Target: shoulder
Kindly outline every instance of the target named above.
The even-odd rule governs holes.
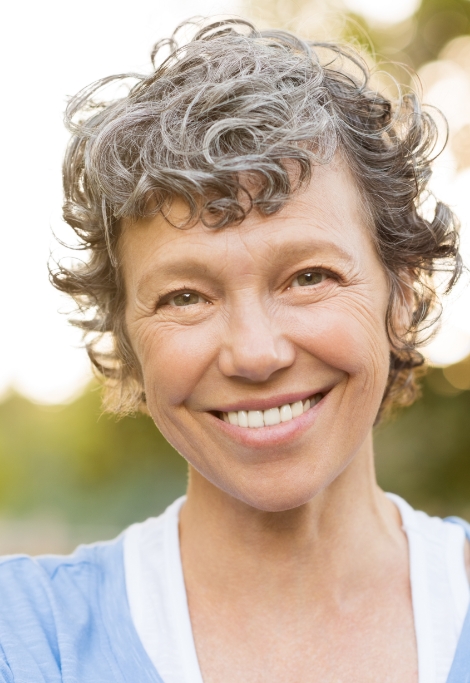
[[[120,576],[122,572],[122,542],[120,537],[112,542],[79,547],[71,556],[46,556],[34,558],[26,555],[0,558],[0,589],[2,596],[2,608],[0,612],[0,655],[3,659],[3,666],[13,673],[14,680],[54,682],[67,680],[64,674],[64,662],[71,667],[77,666],[79,659],[78,649],[81,645],[87,652],[87,656],[96,661],[107,659],[108,647],[103,608],[106,604],[106,596],[113,584],[121,594],[116,596],[116,600],[126,600]],[[4,675],[4,680],[13,680]]]
[[[114,541],[78,547],[74,553],[68,556],[58,556],[54,555],[34,557],[23,555],[8,556],[0,558],[0,587],[12,610],[11,615],[13,619],[16,613],[14,607],[33,605],[57,612],[61,605],[69,603],[77,605],[82,602],[90,606],[88,599],[98,591],[106,573],[113,569],[117,569],[117,562],[122,553],[122,538],[120,537]]]

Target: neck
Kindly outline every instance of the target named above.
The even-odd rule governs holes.
[[[399,515],[395,507],[385,496],[376,483],[371,434],[349,465],[333,482],[306,504],[294,509],[280,512],[265,512],[248,505],[216,487],[191,467],[187,499],[180,516],[180,533],[183,564],[186,580],[207,583],[213,591],[227,591],[227,585],[236,585],[238,577],[244,576],[243,587],[245,594],[251,582],[254,589],[269,574],[271,589],[273,582],[282,585],[288,576],[291,586],[293,577],[302,576],[323,595],[341,592],[355,583],[351,578],[366,579],[373,565],[384,566],[384,553],[406,553],[406,543],[400,528]]]

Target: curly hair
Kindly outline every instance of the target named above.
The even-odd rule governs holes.
[[[392,102],[371,87],[368,68],[353,48],[332,43],[309,42],[281,30],[260,31],[244,20],[228,20],[200,26],[192,39],[179,47],[175,35],[153,47],[151,75],[122,74],[103,79],[82,90],[68,104],[65,121],[72,134],[63,165],[64,219],[74,229],[86,258],[69,267],[61,263],[50,273],[53,285],[74,298],[80,313],[72,322],[82,328],[89,357],[106,384],[105,407],[119,413],[133,412],[145,402],[140,368],[127,335],[124,319],[125,295],[117,254],[122,219],[136,219],[163,211],[177,197],[188,206],[188,222],[200,221],[216,229],[242,222],[251,210],[268,216],[280,210],[293,194],[309,182],[314,165],[327,163],[339,151],[349,166],[366,210],[378,253],[391,285],[386,323],[391,346],[389,376],[380,414],[390,407],[410,404],[417,395],[416,374],[424,359],[417,348],[440,312],[433,274],[444,271],[449,290],[461,272],[457,220],[449,208],[438,200],[424,212],[423,203],[431,197],[427,189],[437,137],[437,125],[412,91]],[[98,94],[104,86],[128,83],[130,78],[136,81],[122,97],[107,100]],[[405,332],[394,329],[395,309],[407,300],[411,323]],[[161,58],[162,50],[169,50],[169,56]]]

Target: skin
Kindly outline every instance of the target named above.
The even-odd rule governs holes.
[[[205,683],[332,682],[416,683],[418,676],[406,540],[396,508],[376,485],[373,457],[372,428],[386,384],[390,349],[384,323],[390,288],[361,208],[356,187],[344,164],[338,160],[315,170],[309,188],[292,198],[280,212],[267,218],[252,213],[242,224],[214,232],[199,224],[184,230],[173,228],[161,215],[124,226],[119,250],[127,297],[126,327],[142,371],[148,410],[162,433],[189,462],[189,493],[180,515],[181,554],[191,620],[199,662]],[[262,409],[321,392],[325,398],[301,417],[273,428],[245,429],[226,424],[216,415],[231,409]],[[177,202],[172,208],[172,223],[185,212]]]

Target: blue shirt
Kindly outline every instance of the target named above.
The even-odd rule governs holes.
[[[123,560],[122,536],[114,541],[79,547],[70,557],[48,556],[36,558],[25,556],[4,557],[0,562],[1,613],[0,618],[0,681],[22,683],[163,683],[147,655],[134,628],[127,601]]]

